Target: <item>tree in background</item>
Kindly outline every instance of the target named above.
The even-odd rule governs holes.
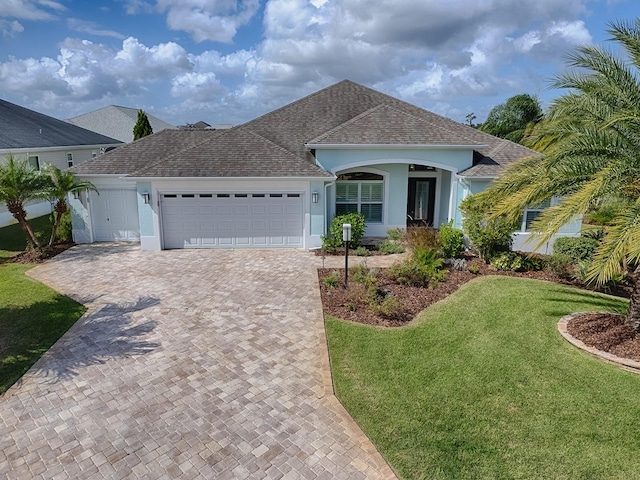
[[[520,94],[509,98],[505,103],[498,105],[491,110],[485,122],[479,126],[479,129],[487,133],[519,143],[524,139],[525,133],[542,120],[543,114],[538,98],[527,94]]]
[[[56,238],[56,234],[64,214],[68,211],[67,196],[72,193],[87,190],[98,191],[96,187],[90,182],[78,181],[73,173],[68,171],[63,171],[56,166],[48,164],[43,168],[44,178],[47,180],[41,195],[54,203],[54,211],[55,215],[51,235],[48,245],[52,246]]]
[[[616,199],[617,203],[612,226],[605,231],[589,270],[589,278],[599,285],[626,273],[632,286],[630,304],[626,316],[627,323],[640,333],[640,18],[632,22],[611,23],[608,32],[626,54],[624,59],[602,47],[594,46],[581,47],[569,57],[569,64],[574,70],[556,77],[552,87],[568,89],[567,93],[554,101],[544,121],[539,124],[530,139],[534,147],[545,155],[524,159],[511,165],[490,188],[478,194],[492,203],[492,214],[505,216],[512,219],[521,217],[523,209],[532,205],[539,205],[553,197],[562,197],[562,202],[545,210],[532,225],[532,230],[540,233],[540,245],[547,241],[566,223],[601,202]]]
[[[43,190],[45,181],[43,176],[36,170],[29,165],[27,159],[20,160],[9,154],[4,163],[0,162],[0,201],[6,203],[8,210],[18,222],[30,243],[36,247],[41,247],[40,243],[27,220],[27,214],[25,208],[25,202],[38,198],[41,194]]]
[[[153,131],[146,113],[140,109],[138,112],[137,121],[133,129],[134,140],[137,140],[141,138],[149,135],[153,133]]]

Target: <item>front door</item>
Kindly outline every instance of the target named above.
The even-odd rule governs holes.
[[[436,183],[436,178],[409,178],[408,191],[407,218],[407,226],[433,226],[434,218],[435,189]]]

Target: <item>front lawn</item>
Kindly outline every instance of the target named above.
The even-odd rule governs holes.
[[[401,478],[430,479],[517,478],[602,478],[617,479],[638,478],[640,467],[640,377],[592,357],[565,342],[555,328],[560,317],[573,311],[625,311],[626,301],[543,281],[503,277],[482,277],[467,284],[446,299],[428,308],[410,326],[392,329],[371,327],[327,317],[326,324],[334,381],[338,397]]]
[[[22,252],[26,249],[27,243],[26,237],[18,223],[0,228],[0,258],[14,256]],[[49,215],[45,215],[37,218],[29,219],[29,222],[35,232],[36,232],[44,239],[48,240],[52,227]]]

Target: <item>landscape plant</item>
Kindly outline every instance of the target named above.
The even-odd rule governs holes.
[[[592,238],[580,236],[581,237],[562,237],[555,240],[553,247],[553,253],[556,254],[568,256],[573,262],[590,261],[594,254],[599,242]]]
[[[358,212],[352,212],[335,216],[330,226],[328,236],[322,236],[322,246],[323,250],[332,253],[343,246],[343,224],[351,224],[351,235],[350,248],[358,248],[366,230],[365,216]]]
[[[462,254],[465,249],[464,238],[464,234],[462,230],[453,227],[453,219],[446,224],[442,224],[439,228],[437,238],[444,257],[447,258],[454,258]]]
[[[515,220],[521,217],[523,209],[530,205],[538,205],[554,197],[561,198],[561,202],[546,209],[532,225],[533,230],[540,233],[539,244],[546,242],[566,224],[605,200],[615,198],[621,200],[612,225],[606,230],[591,262],[588,278],[598,286],[627,273],[632,290],[625,321],[640,334],[640,155],[640,19],[611,24],[608,31],[619,48],[619,54],[598,46],[582,46],[568,58],[571,71],[557,76],[552,86],[570,91],[553,102],[544,121],[538,124],[530,140],[532,145],[544,154],[521,160],[509,166],[490,188],[477,195],[490,204],[493,218],[505,217]]]

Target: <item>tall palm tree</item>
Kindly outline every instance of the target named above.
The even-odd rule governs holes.
[[[623,201],[615,225],[607,231],[597,251],[589,273],[590,279],[600,285],[623,272],[628,272],[633,288],[630,305],[626,316],[627,322],[640,332],[640,18],[632,22],[620,22],[609,25],[608,33],[626,55],[622,58],[602,47],[594,46],[581,47],[569,57],[569,66],[574,69],[555,78],[552,86],[571,90],[552,104],[546,117],[529,139],[530,145],[543,153],[543,157],[532,157],[513,164],[493,186],[481,194],[493,202],[492,214],[505,216],[512,219],[519,217],[525,207],[539,204],[553,197],[562,197],[561,203],[546,210],[531,227],[541,234],[540,244],[544,243],[568,221],[586,212],[593,206],[606,199],[615,198]]]
[[[63,216],[68,210],[67,196],[75,192],[90,190],[98,192],[97,188],[90,182],[86,181],[78,181],[73,173],[68,171],[63,171],[55,165],[48,164],[43,168],[43,172],[46,179],[46,185],[42,195],[54,203],[54,209],[55,215],[50,239],[48,245],[52,246],[55,240],[57,231]]]
[[[5,162],[0,162],[0,202],[6,203],[8,210],[18,222],[30,243],[36,247],[41,247],[40,243],[27,220],[27,215],[24,204],[28,201],[38,198],[42,191],[44,182],[42,177],[39,172],[31,167],[26,159],[20,160],[16,158],[11,154],[8,154]]]

